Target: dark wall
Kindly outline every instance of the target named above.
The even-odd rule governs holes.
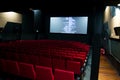
[[[15,40],[20,39],[21,35],[20,37],[21,33],[21,26],[22,28],[21,23],[7,22],[2,32],[1,31],[2,36],[1,34],[2,38],[3,41]]]
[[[36,40],[41,39],[45,36],[43,34],[44,30],[44,29],[42,25],[44,23],[42,21],[44,20],[42,15],[43,15],[41,10],[33,10],[34,14],[34,24],[35,38]]]
[[[34,27],[33,22],[34,24],[34,16],[32,11],[27,11],[21,14],[23,15],[22,19],[22,30],[21,39],[24,40],[29,39],[27,40],[35,39],[35,34]]]
[[[89,39],[88,40],[87,35],[73,34],[58,34],[60,33],[56,34],[51,34],[53,33],[49,34],[48,33],[48,38],[51,39],[65,40],[69,40],[78,41],[85,43],[87,43]]]
[[[64,9],[62,10],[57,10],[49,11],[39,10],[35,12],[34,11],[32,12],[33,11],[24,12],[23,14],[22,29],[21,39],[24,39],[22,40],[27,39],[52,39],[67,40],[71,40],[80,41],[86,43],[91,44],[93,33],[93,23],[92,25],[93,21],[92,23],[93,20],[90,20],[93,18],[90,11],[88,10],[89,11],[85,10],[73,11],[67,11],[69,10],[65,11]],[[57,34],[49,33],[50,19],[51,16],[88,16],[88,27],[87,34],[74,34],[76,35],[70,34]],[[38,30],[38,32],[35,31]]]
[[[108,43],[109,47],[107,50],[108,51],[110,52],[108,53],[107,54],[107,55],[109,59],[117,71],[120,76],[120,40],[119,39],[115,39],[111,38],[109,40],[109,45]]]
[[[46,32],[45,37],[46,35],[48,39],[54,39],[65,40],[69,40],[80,41],[86,43],[91,44],[91,38],[93,34],[93,30],[92,27],[93,29],[93,24],[90,23],[92,22],[91,19],[92,19],[91,14],[88,10],[88,12],[82,11],[83,10],[76,12],[78,11],[72,12],[73,11],[69,12],[71,11],[66,12],[64,9],[64,12],[59,10],[58,9],[56,13],[56,10],[53,11],[49,12],[46,12],[45,16],[44,14],[45,18],[45,24],[44,22],[45,26],[44,24],[45,28],[45,34]],[[50,17],[54,17],[55,16],[61,17],[59,16],[63,17],[70,16],[88,16],[88,24],[87,28],[88,26],[87,33],[88,34],[65,34],[61,33],[63,34],[59,33],[50,33],[49,29],[50,31]]]
[[[92,52],[93,50],[92,55],[92,59],[91,74],[91,79],[89,80],[97,80],[98,78],[99,69],[100,55],[101,42],[102,38],[101,38],[103,27],[103,21],[104,9],[106,8],[102,7],[96,7],[93,11],[92,17],[93,17],[92,21],[93,19],[93,27],[94,25],[93,30],[92,45]]]
[[[105,49],[105,53],[108,54],[110,53],[110,39],[109,41],[110,36],[110,32],[109,27],[107,22],[103,24],[102,39],[101,45],[102,43],[101,47]]]
[[[113,58],[116,58],[117,61],[120,62],[120,40],[110,39],[111,44],[110,42],[111,46],[110,44],[111,53],[109,54],[111,54],[115,57]]]
[[[41,22],[40,24],[41,20],[40,22],[41,18],[40,20],[41,16],[41,14],[40,10],[33,10],[34,20],[34,24],[33,22],[35,34],[35,39],[38,39],[38,35],[39,29]]]

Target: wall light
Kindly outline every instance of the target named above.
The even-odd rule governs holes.
[[[120,2],[119,4],[116,5],[119,6],[120,6]]]

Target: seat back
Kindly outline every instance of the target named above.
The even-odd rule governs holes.
[[[74,72],[70,71],[63,70],[59,69],[55,69],[54,76],[54,80],[74,80]]]
[[[80,75],[80,73],[81,66],[80,62],[69,60],[67,60],[67,68],[66,69],[70,71],[73,71],[75,75],[76,74]]]
[[[36,65],[35,70],[36,68],[36,76],[37,80],[54,80],[54,77],[52,73],[52,68],[48,67],[40,66]]]
[[[20,76],[31,79],[35,80],[36,78],[36,72],[35,74],[34,66],[32,64],[24,63],[19,63],[18,66],[19,64]]]
[[[51,57],[40,56],[40,60],[39,58],[40,62],[39,60],[41,66],[53,67],[52,66],[52,64]]]
[[[53,57],[52,59],[53,69],[56,68],[65,70],[65,59],[63,58],[62,60],[61,58]]]
[[[5,72],[7,71],[6,63],[4,59],[0,59],[0,71]]]
[[[19,69],[17,61],[7,60],[6,61],[7,72],[14,75],[19,75]]]

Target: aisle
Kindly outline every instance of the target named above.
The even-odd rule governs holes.
[[[92,59],[92,50],[90,50],[90,54],[89,55],[88,60],[85,71],[85,77],[84,75],[83,80],[90,80],[91,69]]]
[[[98,80],[120,80],[120,76],[118,74],[116,70],[109,61],[106,57],[107,56],[101,55],[100,58],[100,62],[99,71]]]

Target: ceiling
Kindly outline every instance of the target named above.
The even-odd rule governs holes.
[[[3,2],[2,0],[0,7],[0,11],[4,11],[17,10],[29,10],[30,8],[35,9],[39,9],[50,12],[51,11],[66,11],[70,12],[74,11],[78,12],[77,11],[79,12],[81,10],[85,11],[89,11],[94,8],[97,7],[103,7],[109,5],[117,5],[120,1],[120,0],[24,0],[26,1],[22,0],[15,0],[17,1],[13,0],[4,0]]]

